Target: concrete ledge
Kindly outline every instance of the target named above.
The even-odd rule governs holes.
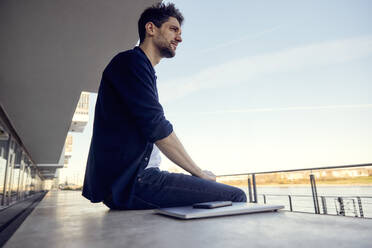
[[[25,199],[19,201],[5,208],[0,210],[0,247],[2,247],[14,233],[22,223],[33,210],[42,199],[47,192],[41,192],[30,196]]]
[[[192,220],[179,220],[154,214],[152,210],[138,211],[111,211],[102,204],[92,204],[81,196],[81,192],[63,192],[49,192],[42,201],[7,243],[5,247],[109,247],[134,247],[139,248],[172,247],[183,248],[206,247],[295,247],[369,247],[372,242],[372,220],[337,216],[330,216],[285,212],[284,211],[213,218]]]

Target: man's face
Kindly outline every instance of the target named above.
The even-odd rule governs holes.
[[[181,28],[179,23],[177,19],[173,17],[171,17],[164,23],[163,23],[161,27],[156,29],[155,35],[153,40],[155,45],[159,50],[161,56],[166,58],[170,58],[175,56],[176,50],[178,43],[182,42],[181,33]]]

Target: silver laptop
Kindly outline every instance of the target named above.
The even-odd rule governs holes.
[[[194,208],[191,206],[178,207],[168,208],[164,208],[156,209],[155,213],[174,217],[182,219],[191,219],[211,217],[241,214],[260,212],[276,211],[285,207],[282,205],[273,205],[252,203],[238,202],[233,202],[231,206],[219,207],[221,208],[205,209]]]

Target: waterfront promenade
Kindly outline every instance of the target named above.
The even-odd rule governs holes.
[[[179,220],[154,214],[152,210],[136,211],[111,211],[102,204],[92,204],[81,196],[81,191],[50,191],[6,244],[5,247],[69,247],[133,247],[138,248],[175,247],[179,248],[204,247],[304,247],[369,247],[372,242],[372,220],[347,217],[298,213],[284,211],[221,217],[195,220]]]

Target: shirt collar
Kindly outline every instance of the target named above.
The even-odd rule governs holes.
[[[142,49],[138,46],[137,45],[134,49],[134,51],[135,51],[139,54],[141,54],[139,55],[145,58],[145,59],[148,63],[151,69],[151,71],[155,76],[155,71],[151,63],[151,62],[147,56]]]

